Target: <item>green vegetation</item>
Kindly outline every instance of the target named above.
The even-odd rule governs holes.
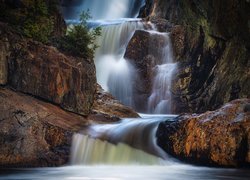
[[[95,49],[98,47],[95,42],[96,38],[101,34],[101,28],[99,27],[90,31],[87,26],[87,20],[91,18],[89,11],[83,12],[80,17],[80,23],[76,25],[69,27],[66,34],[58,37],[54,37],[53,34],[55,18],[55,15],[58,11],[58,0],[22,0],[20,4],[15,4],[8,2],[0,2],[0,21],[6,22],[23,35],[30,38],[43,43],[52,43],[61,50],[75,56],[80,56],[86,58],[93,58]]]
[[[101,29],[102,28],[98,27],[92,30],[89,30],[87,26],[87,20],[91,18],[91,17],[88,10],[87,12],[83,12],[80,16],[80,23],[76,25],[69,27],[66,36],[59,40],[60,49],[61,49],[71,54],[87,58],[93,58],[95,49],[98,47],[95,42],[96,38],[101,35]]]
[[[37,1],[32,0],[29,7],[27,8],[28,12],[26,12],[26,18],[24,22],[23,28],[23,32],[26,36],[45,43],[48,42],[50,36],[53,30],[53,22],[49,17],[48,9],[46,3],[42,0],[35,0]]]
[[[53,21],[49,12],[50,11],[51,13],[52,9],[49,9],[49,7],[54,8],[56,0],[53,0],[53,3],[49,3],[54,6],[50,6],[43,0],[23,0],[19,5],[15,4],[7,3],[1,3],[0,16],[3,21],[7,22],[18,30],[24,35],[38,41],[45,43],[47,43],[52,33],[53,29]]]

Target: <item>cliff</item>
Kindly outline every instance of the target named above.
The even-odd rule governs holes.
[[[186,0],[182,1],[172,0],[155,0],[153,1],[147,1],[146,8],[143,12],[148,12],[149,14],[142,13],[141,15],[154,22],[159,26],[165,28],[165,31],[170,31],[171,35],[175,59],[178,64],[178,69],[173,76],[172,91],[173,98],[172,107],[173,113],[190,112],[203,112],[207,110],[213,110],[219,107],[223,104],[237,98],[250,98],[249,90],[250,86],[249,75],[249,71],[250,63],[249,59],[250,37],[248,20],[250,9],[250,3],[247,1],[226,1],[222,0],[206,1]]]

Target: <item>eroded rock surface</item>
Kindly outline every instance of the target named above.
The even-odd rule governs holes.
[[[249,73],[250,61],[250,44],[249,21],[250,1],[218,0],[206,0],[202,1],[188,0],[179,1],[177,0],[147,0],[145,7],[141,16],[146,17],[145,13],[147,13],[147,19],[157,22],[157,19],[164,19],[173,26],[165,30],[170,31],[175,59],[178,63],[178,69],[173,76],[172,93],[172,107],[173,113],[192,112],[204,112],[208,110],[214,110],[233,99],[250,97],[249,91],[250,87]],[[148,68],[145,65],[144,69]]]
[[[4,88],[0,88],[0,156],[0,167],[21,167],[54,166],[64,165],[69,162],[69,156],[72,136],[74,132],[81,130],[90,123],[84,117],[64,111],[60,107],[38,100],[35,98]]]
[[[27,39],[21,37],[15,33],[10,31],[10,28],[5,24],[0,23],[1,33],[1,41],[0,46],[2,55],[0,59],[1,69],[1,77],[3,77],[2,84],[6,84],[6,77],[8,80],[8,85],[19,91],[30,94],[59,105],[63,108],[70,111],[84,115],[88,115],[89,112],[94,100],[94,96],[96,88],[95,85],[96,83],[95,68],[93,60],[68,56],[63,54],[53,47],[45,45],[41,43]]]
[[[148,31],[141,30],[137,30],[134,34],[129,43],[126,49],[125,58],[134,66],[136,70],[136,74],[134,76],[134,83],[133,87],[134,87],[133,91],[134,96],[133,98],[135,109],[141,112],[146,112],[147,108],[147,100],[150,95],[152,90],[153,80],[155,73],[155,66],[161,64],[162,64],[164,46],[166,45],[166,38],[163,38],[164,34],[158,33],[152,33]]]
[[[95,96],[95,100],[92,108],[91,113],[88,118],[95,120],[99,120],[103,122],[107,122],[117,120],[121,118],[128,118],[139,117],[139,115],[131,108],[123,105],[110,94],[106,92],[102,89],[100,85],[97,85],[97,91]]]
[[[235,100],[227,104],[215,111],[211,111],[201,114],[182,115],[176,118],[174,122],[167,121],[160,123],[157,132],[157,144],[161,147],[168,153],[181,160],[197,164],[223,166],[250,166],[250,99],[240,99],[239,100]]]

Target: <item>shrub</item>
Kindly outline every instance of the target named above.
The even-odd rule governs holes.
[[[80,23],[71,27],[69,27],[66,36],[61,39],[60,44],[60,45],[63,50],[75,55],[87,58],[93,58],[95,49],[98,47],[95,42],[96,38],[101,35],[101,29],[102,28],[98,27],[92,30],[89,30],[87,26],[87,20],[91,18],[91,17],[88,10],[87,12],[82,12],[80,16]]]
[[[48,12],[48,8],[46,2],[43,0],[26,0],[27,6],[25,14],[26,19],[24,20],[23,27],[22,27],[24,35],[26,35],[26,36],[42,42],[44,43],[48,42],[48,40],[53,30],[53,22],[50,18],[50,16]]]

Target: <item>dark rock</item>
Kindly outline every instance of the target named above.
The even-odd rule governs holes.
[[[161,64],[163,54],[162,50],[166,43],[167,43],[165,38],[162,38],[162,35],[156,33],[152,34],[149,32],[141,30],[137,30],[134,34],[129,43],[126,50],[125,57],[134,66],[136,70],[136,74],[134,78],[135,79],[134,84],[134,95],[135,109],[141,112],[145,112],[147,107],[147,100],[151,93],[152,86],[152,82],[154,75],[154,68],[157,64]]]
[[[182,1],[172,0],[155,0],[152,5],[148,19],[155,19],[164,18],[174,26],[170,29],[175,59],[178,63],[179,70],[175,72],[172,87],[172,93],[174,94],[172,107],[173,113],[188,112],[204,112],[207,110],[213,110],[219,107],[223,104],[237,98],[250,98],[250,92],[249,90],[250,86],[249,76],[250,38],[248,20],[250,9],[250,3],[246,1],[239,1],[230,0],[226,2],[222,0],[202,1],[186,0]]]
[[[168,122],[170,121],[163,122],[159,125],[156,136],[158,145],[164,149],[168,153],[181,160],[191,163],[206,165],[223,166],[232,166],[237,167],[250,165],[250,116],[249,111],[245,111],[244,108],[250,103],[250,99],[241,99],[230,102],[221,108],[215,111],[211,111],[201,114],[194,114],[188,115],[188,114],[177,117],[174,122]]]

